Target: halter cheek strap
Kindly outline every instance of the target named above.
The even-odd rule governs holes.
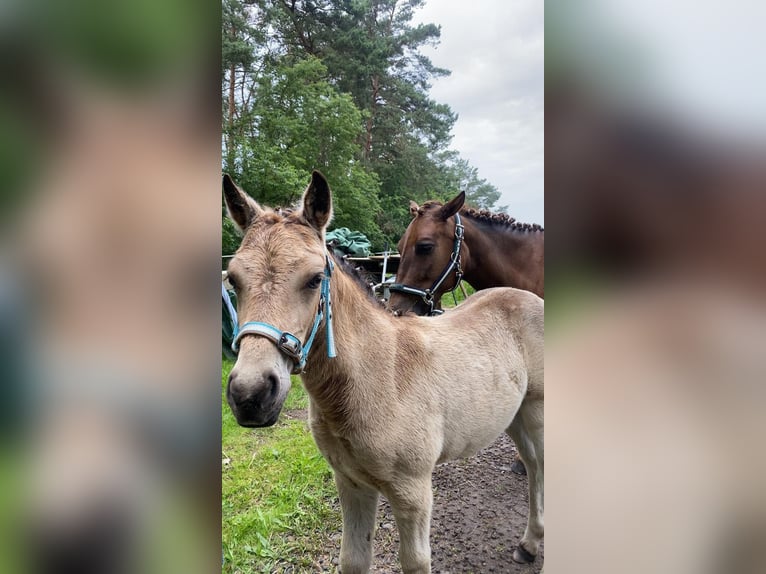
[[[429,311],[428,315],[439,315],[443,313],[443,310],[434,308],[435,304],[435,294],[450,274],[454,271],[456,275],[456,281],[452,291],[454,292],[458,287],[462,280],[463,273],[461,265],[461,249],[464,236],[464,228],[459,213],[455,213],[455,223],[456,221],[453,249],[448,264],[430,288],[424,290],[414,287],[399,283],[394,283],[389,286],[389,290],[419,297],[429,306]]]
[[[309,353],[322,320],[326,318],[326,338],[327,354],[329,358],[334,358],[336,354],[332,324],[332,310],[330,294],[330,280],[334,266],[332,261],[327,254],[324,276],[321,285],[320,301],[310,334],[305,343],[301,343],[300,339],[292,334],[281,330],[271,324],[254,321],[248,322],[235,330],[235,335],[232,345],[233,352],[238,353],[240,339],[247,335],[262,336],[272,341],[280,351],[293,361],[293,374],[298,374],[304,371]]]

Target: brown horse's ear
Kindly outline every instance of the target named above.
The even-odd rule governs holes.
[[[410,213],[413,218],[417,216],[419,208],[418,204],[415,202],[411,200],[409,205],[409,209]]]
[[[223,174],[223,186],[224,196],[228,214],[232,220],[240,230],[244,232],[264,211],[257,203],[257,202],[237,186],[228,174]]]
[[[306,222],[320,232],[322,232],[332,217],[332,202],[331,191],[327,181],[321,172],[314,170],[312,173],[312,178],[303,196],[303,202],[302,215]]]
[[[465,201],[465,192],[461,191],[456,197],[451,200],[441,208],[441,218],[445,220],[452,216],[459,211],[462,207]]]

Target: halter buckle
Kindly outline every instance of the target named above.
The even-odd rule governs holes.
[[[301,342],[293,335],[291,333],[283,332],[280,337],[277,343],[277,348],[284,353],[297,362],[301,361],[302,346]]]

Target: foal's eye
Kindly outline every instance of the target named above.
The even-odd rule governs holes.
[[[434,244],[416,244],[415,251],[416,255],[428,255],[432,253],[434,249]]]
[[[311,289],[315,289],[319,287],[323,278],[323,274],[320,273],[311,278],[306,284],[306,288]]]
[[[227,280],[231,286],[235,291],[239,291],[239,285],[238,283],[232,275],[227,275]]]

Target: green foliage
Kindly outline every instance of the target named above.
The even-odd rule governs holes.
[[[234,177],[245,190],[267,206],[291,206],[298,201],[312,169],[320,169],[328,178],[334,193],[335,225],[348,227],[365,233],[372,241],[380,236],[375,219],[379,206],[378,198],[379,188],[377,177],[356,159],[358,148],[357,141],[362,129],[362,114],[354,105],[349,95],[340,93],[326,80],[327,70],[317,58],[309,57],[288,64],[289,59],[281,59],[272,64],[268,64],[253,86],[253,102],[244,115],[248,127],[231,126],[229,144],[237,159]]]
[[[340,531],[341,521],[331,470],[317,449],[304,420],[287,416],[298,409],[307,409],[308,399],[298,377],[293,377],[293,385],[287,398],[279,421],[274,427],[252,430],[239,428],[222,395],[222,538],[224,558],[223,572],[277,572],[290,565],[298,571],[310,571],[315,556],[321,553],[333,533]],[[233,363],[225,360],[223,364],[222,391]]]
[[[450,183],[449,187],[455,191],[466,191],[466,205],[482,209],[496,209],[502,211],[508,208],[504,206],[495,208],[495,203],[500,198],[500,193],[495,186],[478,176],[478,169],[470,165],[468,161],[459,157],[455,152],[448,152],[445,156],[445,163],[449,172]]]
[[[225,214],[222,221],[222,251],[223,255],[231,255],[238,249],[241,239],[241,235],[238,231],[233,223]],[[225,269],[227,261],[225,259],[223,267]]]
[[[449,74],[418,52],[422,46],[438,43],[440,28],[432,24],[412,26],[413,11],[423,4],[423,0],[297,0],[288,3],[275,0],[224,0],[222,27],[224,142],[224,167],[255,199],[268,205],[290,206],[298,200],[312,169],[320,169],[327,177],[334,192],[335,225],[363,232],[371,241],[374,250],[382,250],[385,242],[394,246],[409,222],[408,200],[446,199],[465,188],[476,207],[491,207],[500,195],[494,187],[478,177],[477,170],[448,149],[456,116],[448,106],[429,99],[431,80]],[[224,226],[224,252],[231,252],[237,236]]]

